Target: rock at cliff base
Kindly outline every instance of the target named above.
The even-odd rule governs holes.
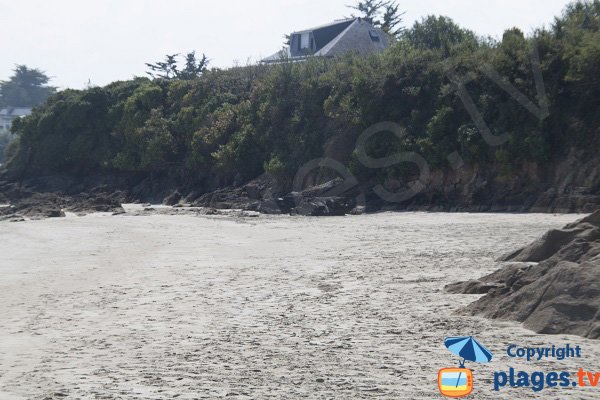
[[[179,191],[175,190],[173,193],[168,196],[163,200],[163,204],[169,206],[173,206],[179,203],[183,196],[182,195]]]
[[[446,286],[446,290],[451,293],[486,294],[461,312],[467,314],[484,316],[489,318],[515,320],[524,323],[524,326],[539,333],[558,334],[573,334],[600,340],[600,210],[593,214],[562,229],[550,231],[540,239],[520,250],[502,258],[503,261],[518,261],[522,263],[513,263],[481,279]],[[538,262],[535,264],[527,264],[523,262]]]

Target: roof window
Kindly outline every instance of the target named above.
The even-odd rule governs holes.
[[[377,42],[381,41],[380,40],[380,36],[378,31],[373,29],[371,29],[370,31],[369,29],[369,34],[372,41]]]

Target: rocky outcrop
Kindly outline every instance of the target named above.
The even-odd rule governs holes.
[[[432,170],[425,181],[423,190],[410,199],[398,204],[386,204],[373,196],[367,196],[370,210],[375,206],[387,209],[434,211],[490,212],[591,213],[600,209],[600,158],[595,153],[579,149],[572,149],[565,154],[543,164],[532,162],[524,162],[508,171],[497,165],[488,165],[484,166],[465,162],[457,153],[448,157],[450,168]],[[407,185],[401,180],[389,179],[381,184],[392,193]],[[419,176],[413,176],[411,180],[417,180]]]
[[[356,205],[356,201],[346,196],[329,196],[330,191],[341,184],[341,179],[334,179],[323,184],[314,186],[300,192],[291,192],[284,195],[276,196],[282,192],[272,190],[274,184],[272,178],[265,175],[239,188],[226,188],[202,195],[192,202],[193,206],[204,207],[209,207],[217,209],[240,209],[259,212],[267,214],[284,214],[310,216],[341,216],[351,213]]]
[[[350,213],[354,208],[354,203],[350,200],[343,197],[308,197],[296,193],[290,196],[294,197],[292,207],[290,207],[289,212],[291,215],[314,216],[342,216]]]
[[[218,209],[239,209],[270,214],[287,214],[317,216],[356,214],[364,212],[403,210],[409,211],[480,212],[593,212],[600,209],[600,157],[591,151],[573,149],[542,166],[532,162],[526,162],[508,172],[494,164],[485,166],[464,162],[456,152],[448,157],[450,167],[432,170],[420,185],[423,189],[411,197],[398,202],[384,200],[380,190],[393,194],[404,191],[420,178],[416,176],[403,179],[390,177],[361,181],[346,170],[346,181],[335,177],[337,172],[325,167],[319,167],[305,176],[302,190],[292,187],[293,176],[274,176],[266,173],[242,185],[226,186],[215,177],[201,180],[180,174],[112,173],[81,174],[23,177],[0,171],[0,205],[10,204],[14,207],[32,208],[29,213],[44,216],[39,207],[64,207],[65,203],[77,212],[96,211],[109,211],[119,207],[113,199],[122,199],[131,202],[173,205],[188,205]],[[538,260],[553,249],[538,249]],[[331,149],[342,149],[332,142]],[[333,156],[350,159],[334,152]],[[564,244],[561,238],[557,238],[557,243]]]
[[[284,193],[280,183],[272,176],[268,174],[264,174],[240,187],[226,187],[212,191],[206,192],[200,192],[195,189],[191,190],[189,194],[185,196],[183,201],[197,207],[208,207],[216,209],[240,209],[250,211],[258,211],[268,214],[277,214],[281,213],[276,202],[277,198]]]
[[[166,205],[173,206],[179,203],[183,196],[182,195],[177,189],[173,193],[168,196],[163,200],[163,204]]]
[[[78,214],[85,214],[93,212],[108,212],[117,213],[123,211],[121,204],[126,201],[126,193],[119,191],[112,191],[108,186],[99,186],[88,191],[72,195],[53,191],[43,191],[39,192],[27,186],[21,186],[15,183],[0,182],[0,191],[4,205],[0,210],[0,220],[14,220],[18,221],[24,218],[35,219],[45,218],[64,217],[66,211]]]
[[[452,293],[479,294],[487,294],[462,311],[472,315],[479,315],[495,319],[508,319],[523,322],[524,326],[539,333],[560,334],[573,334],[600,340],[600,210],[589,216],[559,230],[553,230],[531,244],[511,254],[504,256],[500,260],[512,262],[504,268],[478,280],[449,285],[445,289]]]

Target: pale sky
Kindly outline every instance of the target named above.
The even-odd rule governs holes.
[[[207,53],[213,67],[226,67],[267,56],[282,48],[283,34],[323,24],[347,16],[353,12],[344,6],[355,0],[161,0],[0,0],[0,80],[8,79],[15,64],[23,64],[40,69],[53,77],[52,84],[61,87],[82,88],[89,80],[96,85],[104,85],[112,81],[145,75],[145,62],[159,61],[165,54],[190,52]],[[550,24],[570,1],[564,0],[400,0],[400,8],[406,11],[404,24],[409,27],[414,21],[431,14],[449,16],[462,26],[473,30],[479,34],[500,38],[504,30],[516,26],[528,34],[535,28]]]

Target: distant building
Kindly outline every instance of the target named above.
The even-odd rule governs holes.
[[[31,108],[21,107],[10,107],[6,108],[0,109],[0,132],[10,131],[12,124],[13,120],[31,114],[32,110]]]
[[[290,45],[274,54],[262,60],[263,63],[277,63],[283,60],[300,61],[312,56],[323,57],[334,57],[352,51],[365,55],[383,51],[391,44],[389,35],[362,18],[353,18],[334,22],[330,24],[292,33],[290,37]]]

